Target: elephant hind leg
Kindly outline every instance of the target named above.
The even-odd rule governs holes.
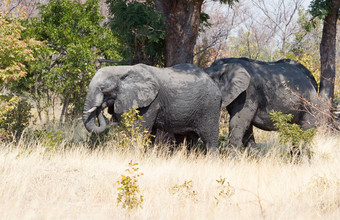
[[[316,122],[317,120],[316,116],[311,114],[312,113],[306,112],[302,117],[299,123],[299,124],[303,130],[307,130],[316,126]]]
[[[255,138],[254,139],[253,129],[253,125],[250,125],[248,129],[246,131],[243,137],[242,142],[244,147],[248,148],[252,148],[256,147]]]
[[[218,150],[219,144],[218,146],[219,130],[219,124],[218,122],[219,118],[217,118],[215,123],[209,122],[206,124],[202,124],[202,126],[198,131],[197,133],[205,145],[205,147],[206,151],[210,151],[210,153],[214,154],[219,151]],[[220,116],[218,115],[217,115],[218,117]]]

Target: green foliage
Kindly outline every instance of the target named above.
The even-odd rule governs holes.
[[[121,179],[117,181],[118,185],[117,191],[118,189],[117,202],[117,206],[121,205],[125,210],[125,208],[129,211],[130,211],[139,207],[143,208],[142,207],[143,200],[143,196],[141,193],[140,186],[138,185],[138,181],[139,177],[144,174],[139,172],[138,163],[133,163],[131,160],[128,165],[129,167],[125,170],[127,174],[121,176]]]
[[[49,131],[45,129],[41,130],[35,130],[34,133],[35,138],[41,142],[43,146],[47,147],[52,148],[56,147],[57,145],[62,143],[63,139],[63,132],[61,131]]]
[[[231,53],[233,53],[228,56],[239,57],[247,57],[253,59],[261,60],[265,61],[269,61],[271,56],[273,56],[271,51],[272,49],[269,45],[265,45],[258,41],[257,38],[256,34],[250,31],[245,31],[241,30],[239,33],[239,36],[235,37],[230,37]]]
[[[294,147],[300,147],[298,146],[306,147],[311,143],[316,131],[314,128],[306,130],[302,130],[300,126],[296,124],[292,123],[290,123],[293,118],[293,114],[284,114],[280,112],[271,111],[270,113],[270,117],[271,119],[274,123],[274,127],[278,130],[280,137],[280,142],[283,144],[288,143],[292,145]]]
[[[314,17],[318,17],[323,20],[328,14],[332,7],[332,1],[330,0],[312,0],[309,7],[309,11]]]
[[[164,48],[165,28],[164,18],[162,14],[156,10],[153,2],[149,0],[144,2],[140,2],[135,0],[130,1],[124,0],[107,0],[111,16],[109,23],[113,33],[117,38],[120,44],[120,50],[124,58],[130,61],[130,63],[145,63],[151,65],[158,65],[163,66],[164,61],[163,48]]]
[[[301,30],[301,31],[294,34],[296,38],[295,42],[296,41],[299,42],[311,32],[316,29],[317,31],[318,29],[317,34],[319,35],[321,31],[321,28],[322,24],[321,19],[317,18],[318,17],[312,18],[311,15],[307,11],[300,9],[299,12],[299,17],[297,21],[298,24]]]
[[[318,28],[321,26],[321,21],[318,17],[312,18],[310,13],[309,12],[302,9],[299,9],[299,16],[298,21],[297,21],[299,26],[303,28],[301,29],[306,31],[303,31],[295,33],[296,39],[296,41],[300,41],[306,34],[307,31],[307,33],[312,31],[313,29]]]
[[[25,29],[21,24],[21,20],[24,19],[24,15],[19,10],[19,17],[15,18],[6,12],[0,10],[0,92],[0,141],[9,141],[19,137],[24,128],[28,126],[28,122],[31,116],[30,111],[30,106],[28,102],[14,94],[10,87],[16,84],[18,80],[25,77],[27,73],[26,63],[34,61],[33,50],[41,45],[41,42],[37,41],[32,38],[28,38],[22,39],[22,33]]]
[[[62,97],[62,103],[66,109],[71,109],[71,115],[76,115],[82,111],[83,100],[87,91],[87,87],[96,70],[94,60],[100,57],[107,59],[116,59],[120,57],[116,54],[116,41],[110,30],[101,25],[104,18],[100,13],[99,0],[88,0],[83,4],[78,0],[74,1],[66,0],[54,0],[40,7],[40,13],[38,17],[30,19],[26,24],[27,28],[24,36],[29,36],[46,42],[47,47],[43,51],[39,51],[38,56],[39,60],[30,66],[29,79],[21,83],[26,85],[28,92],[38,98],[37,96],[43,96],[48,91],[58,94]],[[33,82],[39,86],[32,86]]]
[[[26,67],[23,63],[35,60],[34,59],[32,49],[42,43],[31,38],[27,38],[23,40],[21,36],[24,29],[20,22],[23,17],[21,16],[18,18],[14,18],[0,10],[0,90],[7,84],[19,79],[25,76],[27,72]]]
[[[214,197],[216,201],[216,204],[219,205],[221,201],[222,200],[226,200],[231,199],[229,198],[235,194],[235,189],[231,186],[229,182],[226,182],[226,178],[219,177],[221,178],[215,181],[218,183],[218,188],[219,192],[218,195]]]
[[[220,0],[220,3],[228,4],[231,8],[236,2],[239,2],[239,0]]]
[[[196,190],[194,189],[192,180],[187,181],[186,179],[185,182],[183,184],[179,185],[177,185],[177,184],[170,188],[170,190],[172,193],[172,194],[186,198],[190,198],[194,200],[195,201],[197,201],[197,196],[198,194]]]
[[[211,23],[209,23],[210,16],[207,13],[201,12],[200,17],[200,23],[199,32],[204,32],[206,28],[210,28],[211,27]]]
[[[151,140],[152,136],[148,131],[144,129],[143,131],[143,127],[142,123],[144,122],[143,117],[139,115],[138,116],[139,112],[136,107],[129,109],[129,111],[121,115],[121,126],[118,126],[114,131],[114,132],[117,136],[116,138],[117,142],[117,146],[125,149],[131,147],[138,148],[142,147],[143,149],[149,145],[151,144]]]
[[[29,125],[29,120],[31,117],[30,111],[31,107],[29,103],[23,99],[13,95],[0,95],[0,141],[11,141],[15,138],[19,138],[24,129]]]

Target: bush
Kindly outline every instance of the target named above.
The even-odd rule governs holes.
[[[28,126],[28,122],[31,116],[30,111],[30,104],[23,99],[9,92],[10,88],[20,79],[25,77],[27,73],[26,63],[34,61],[33,50],[41,45],[42,43],[31,38],[22,39],[22,31],[26,29],[21,24],[21,22],[24,18],[22,11],[18,11],[18,17],[14,18],[7,9],[9,2],[5,1],[4,7],[0,8],[0,141],[10,141],[20,136],[24,128]]]
[[[144,121],[143,117],[139,115],[139,110],[136,107],[129,109],[129,111],[122,114],[121,119],[119,124],[110,129],[105,130],[101,135],[91,134],[90,140],[90,144],[92,147],[103,146],[107,143],[113,144],[116,148],[123,150],[135,149],[139,149],[143,150],[150,145],[154,136],[150,134],[148,130],[142,129]]]
[[[215,181],[218,183],[218,188],[219,190],[218,195],[215,196],[216,205],[219,205],[221,201],[226,200],[228,201],[235,193],[235,191],[234,187],[231,186],[229,182],[226,182],[226,178],[219,177],[221,178]]]
[[[302,128],[298,125],[294,123],[289,123],[293,120],[293,115],[291,114],[284,114],[281,112],[270,111],[270,117],[274,124],[275,130],[276,128],[279,133],[280,139],[280,143],[283,144],[290,144],[291,146],[291,153],[296,154],[300,154],[302,149],[303,150],[307,150],[308,157],[309,156],[311,156],[312,150],[311,152],[310,145],[311,143],[313,138],[316,133],[316,129],[312,128],[307,130],[302,130]],[[299,149],[301,150],[296,150]]]
[[[35,130],[34,133],[35,138],[44,146],[51,149],[62,143],[63,139],[63,132],[61,131],[49,131],[45,129],[41,130]]]
[[[0,104],[1,102],[0,109],[0,141],[12,141],[19,138],[25,128],[29,125],[29,121],[32,115],[30,114],[31,105],[25,100],[13,95],[0,95]]]
[[[121,176],[121,180],[116,181],[119,185],[117,189],[118,190],[117,201],[117,207],[120,203],[121,204],[123,208],[127,208],[129,211],[136,208],[140,207],[142,208],[143,199],[143,195],[141,193],[140,187],[138,184],[138,178],[144,174],[138,172],[139,168],[137,167],[139,163],[133,163],[131,160],[128,165],[130,166],[126,170],[127,174]]]
[[[129,111],[123,114],[121,120],[121,125],[117,127],[114,129],[115,135],[116,133],[117,146],[123,148],[133,147],[136,148],[142,147],[146,147],[151,144],[151,138],[153,137],[149,132],[148,130],[144,129],[145,130],[142,129],[143,125],[142,124],[144,121],[143,117],[139,115],[139,110],[137,110],[137,106],[133,108],[129,109]]]
[[[177,184],[170,188],[170,192],[171,191],[173,195],[176,195],[185,198],[190,198],[194,200],[194,201],[198,201],[198,195],[197,190],[194,189],[193,182],[192,180],[185,180],[184,184],[178,185]]]

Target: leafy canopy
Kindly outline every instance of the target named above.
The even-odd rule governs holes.
[[[43,74],[44,85],[54,92],[62,95],[64,104],[68,106],[68,102],[73,105],[75,112],[80,112],[82,105],[81,100],[86,93],[87,87],[96,69],[94,62],[97,58],[101,57],[107,59],[120,59],[115,49],[116,47],[116,41],[111,32],[102,25],[104,17],[100,14],[99,0],[88,0],[83,4],[78,0],[71,1],[69,0],[52,0],[48,4],[40,6],[40,13],[38,17],[30,20],[27,25],[28,29],[27,34],[45,42],[50,49],[45,51],[44,56],[41,56],[41,62],[44,62],[44,58],[49,57],[50,61],[50,71],[40,73]],[[32,77],[35,71],[42,71],[44,68],[38,64],[32,70]]]
[[[25,77],[27,73],[27,66],[24,64],[34,61],[33,50],[38,47],[42,43],[31,38],[22,39],[22,33],[25,28],[21,24],[21,20],[24,19],[24,14],[20,13],[18,18],[15,18],[0,9],[0,142],[4,140],[11,140],[16,135],[20,135],[21,131],[28,125],[28,120],[30,117],[30,108],[29,104],[21,99],[10,91],[6,91],[20,79]]]
[[[120,51],[123,57],[131,63],[145,63],[151,65],[162,65],[164,58],[163,53],[165,33],[165,24],[163,15],[155,9],[154,3],[149,0],[144,2],[140,2],[135,0],[130,1],[124,0],[108,0],[106,1],[109,5],[109,10],[111,15],[109,23],[112,31],[117,38],[120,44]]]
[[[14,81],[21,78],[25,76],[27,72],[27,69],[24,63],[34,60],[33,53],[32,49],[38,46],[38,45],[42,43],[31,38],[27,38],[23,40],[21,37],[22,32],[25,28],[21,25],[20,21],[23,17],[18,18],[14,18],[11,16],[0,10],[0,91],[2,87],[10,81]]]
[[[331,0],[314,0],[310,3],[310,7],[309,10],[311,14],[315,17],[318,17],[323,20],[329,13],[333,5]]]

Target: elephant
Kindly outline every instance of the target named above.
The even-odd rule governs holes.
[[[253,126],[264,130],[271,131],[276,130],[268,112],[273,110],[282,112],[284,114],[292,114],[293,118],[291,122],[299,125],[305,130],[316,126],[315,109],[318,104],[318,88],[317,83],[310,71],[301,64],[295,61],[289,59],[285,59],[274,62],[263,62],[246,58],[223,58],[212,63],[210,67],[203,70],[213,79],[220,89],[222,96],[222,108],[226,107],[230,116],[229,127],[229,145],[236,148],[245,147],[254,147],[256,145],[253,133]]]
[[[82,118],[86,129],[90,132],[98,134],[102,133],[106,128],[107,124],[107,120],[101,111],[108,107],[108,113],[111,113],[118,121],[122,114],[132,108],[137,106],[144,121],[142,126],[154,135],[158,129],[173,134],[177,143],[183,142],[186,137],[188,142],[196,143],[199,137],[207,147],[214,153],[218,147],[219,123],[219,118],[221,102],[221,94],[219,88],[207,74],[196,66],[192,64],[179,64],[172,67],[162,68],[155,67],[143,64],[137,64],[130,66],[114,66],[104,67],[98,70],[90,82],[84,105],[84,109]]]

